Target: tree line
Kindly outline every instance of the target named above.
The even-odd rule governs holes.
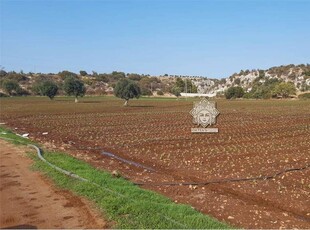
[[[287,98],[291,96],[291,95],[295,95],[297,90],[294,84],[290,82],[283,82],[281,79],[275,78],[266,79],[261,77],[257,77],[252,84],[252,86],[248,92],[247,92],[240,86],[234,86],[227,89],[224,94],[226,99],[241,98],[258,99],[281,98]]]
[[[140,89],[140,95],[146,96],[150,96],[155,93],[160,96],[164,95],[166,93],[170,93],[178,96],[183,92],[196,93],[197,89],[190,79],[182,80],[182,78],[162,79],[148,75],[133,73],[129,73],[125,74],[124,72],[114,71],[110,73],[98,73],[94,71],[90,74],[83,70],[80,71],[79,74],[65,70],[56,74],[50,73],[46,74],[38,73],[31,73],[25,74],[22,70],[18,73],[14,71],[7,72],[2,69],[0,72],[0,86],[7,95],[12,96],[31,95],[29,94],[36,95],[47,96],[52,99],[58,94],[73,95],[77,97],[86,94],[86,89],[89,94],[106,94],[108,89],[111,88],[110,92],[114,91],[117,83],[118,82],[123,79],[127,79],[137,84]],[[71,87],[68,87],[69,82],[76,88],[81,88],[80,90],[72,92]],[[83,87],[78,83],[79,82],[83,83]],[[98,93],[98,87],[102,90]],[[74,83],[72,83],[73,79],[75,79]]]

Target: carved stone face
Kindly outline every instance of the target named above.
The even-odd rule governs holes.
[[[192,115],[193,119],[193,123],[201,126],[204,128],[205,128],[208,126],[216,123],[216,117],[218,116],[219,112],[215,107],[215,102],[209,102],[207,99],[203,98],[202,100],[198,102],[194,102],[194,106],[190,113]]]
[[[199,123],[203,125],[209,124],[210,123],[211,115],[209,111],[207,110],[201,110],[198,114]]]

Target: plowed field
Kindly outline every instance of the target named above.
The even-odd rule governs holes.
[[[131,107],[122,107],[123,101],[113,98],[94,98],[83,98],[78,104],[67,98],[57,98],[53,101],[43,98],[15,98],[1,99],[1,121],[20,134],[29,133],[29,137],[52,148],[68,152],[77,157],[85,160],[96,167],[111,171],[117,170],[121,175],[145,188],[157,191],[180,203],[188,203],[198,210],[237,227],[252,228],[310,228],[310,102],[295,100],[257,100],[231,101],[221,100],[217,101],[217,108],[220,112],[215,127],[219,128],[219,134],[191,134],[191,128],[195,126],[189,113],[193,106],[193,100],[151,99],[142,99],[130,101]]]

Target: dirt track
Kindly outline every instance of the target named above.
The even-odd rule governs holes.
[[[31,165],[31,160],[25,156],[26,148],[17,147],[0,139],[1,152],[0,159],[0,221],[0,228],[108,228],[107,224],[100,216],[98,212],[91,208],[89,203],[67,191],[57,189],[53,187],[49,181],[41,176],[38,172],[34,172],[29,168]]]

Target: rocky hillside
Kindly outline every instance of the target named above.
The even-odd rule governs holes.
[[[263,83],[268,79],[277,78],[285,82],[293,82],[298,91],[305,91],[310,90],[310,64],[303,65],[290,65],[275,67],[270,68],[266,70],[242,70],[238,73],[235,73],[229,77],[220,80],[214,79],[203,79],[205,78],[197,79],[192,79],[197,87],[199,93],[204,93],[216,95],[222,93],[230,87],[233,86],[240,86],[247,91],[251,90],[254,83],[259,81]]]

